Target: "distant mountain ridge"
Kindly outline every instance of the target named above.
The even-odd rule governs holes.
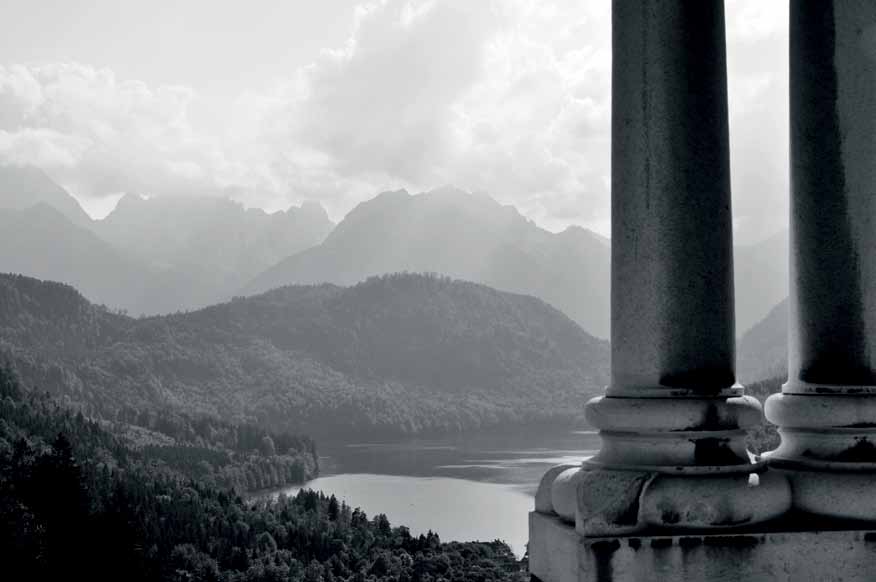
[[[20,166],[0,164],[0,210],[23,210],[41,203],[45,204],[55,209],[62,214],[73,224],[80,227],[89,227],[92,221],[79,204],[70,194],[56,183],[42,170],[32,166]]]
[[[326,282],[342,285],[354,284],[371,276],[392,272],[432,272],[489,285],[498,289],[537,296],[560,309],[594,335],[607,338],[609,323],[609,278],[610,248],[605,239],[582,228],[571,228],[558,235],[541,229],[510,206],[503,206],[488,196],[469,193],[450,187],[410,196],[405,190],[383,193],[353,209],[337,226],[322,244],[293,255],[256,277],[241,293],[250,294],[287,284],[310,284]]]
[[[503,290],[535,295],[563,311],[593,335],[608,337],[610,324],[610,240],[578,226],[555,234],[538,227],[511,206],[502,206],[490,197],[448,187],[412,196],[404,190],[385,192],[353,209],[321,244],[291,256],[259,275],[239,293],[252,294],[282,285],[329,282],[346,286],[382,273],[401,271],[429,271],[481,283]],[[740,336],[765,316],[787,293],[787,235],[786,231],[754,245],[742,245],[735,248],[737,332]]]
[[[775,378],[787,378],[788,330],[788,300],[785,299],[770,311],[766,317],[746,333],[738,342],[737,357],[738,378],[744,383],[750,383]]]
[[[476,284],[423,275],[398,275],[375,278],[347,289],[331,285],[287,287],[184,314],[135,319],[93,306],[71,287],[20,276],[1,275],[0,280],[0,358],[8,360],[28,384],[37,386],[92,412],[112,417],[123,408],[167,407],[239,421],[252,420],[280,430],[290,426],[316,436],[388,435],[468,429],[533,422],[579,420],[585,401],[602,390],[607,381],[608,344],[589,335],[562,313],[537,299],[498,291]]]
[[[93,301],[136,314],[167,313],[201,307],[230,298],[237,289],[257,273],[285,257],[320,242],[334,225],[320,204],[308,203],[270,214],[258,209],[244,209],[241,204],[222,198],[147,199],[127,194],[105,220],[92,221],[74,198],[41,170],[30,166],[0,165],[0,222],[4,227],[4,248],[0,249],[0,270],[70,283],[79,289]]]
[[[789,289],[789,247],[788,230],[783,230],[755,244],[737,246],[734,250],[734,263],[737,319],[736,330],[740,338],[754,326],[766,317],[774,307],[787,298]]]
[[[196,309],[242,294],[254,294],[285,284],[354,284],[372,276],[395,272],[432,272],[486,284],[494,288],[538,296],[568,315],[599,338],[609,336],[610,240],[575,225],[555,234],[538,227],[511,206],[502,206],[490,197],[449,187],[413,196],[404,191],[386,192],[355,207],[335,229],[321,205],[311,203],[272,214],[221,198],[144,198],[127,194],[104,220],[91,221],[73,197],[40,170],[30,167],[0,166],[0,212],[10,224],[9,237],[21,240],[0,254],[0,270],[72,283],[94,301],[138,315]],[[787,295],[787,232],[758,243],[735,248],[737,333],[740,337]],[[61,213],[48,229],[47,210],[28,212],[40,203]]]
[[[160,285],[161,274],[147,265],[119,251],[101,239],[91,229],[73,224],[64,214],[46,202],[40,202],[35,205],[21,209],[0,211],[0,230],[3,234],[3,243],[0,247],[0,269],[63,282],[74,285],[88,295],[94,302],[115,307],[122,306],[134,309],[146,302],[151,302],[150,293],[154,285]]]
[[[269,214],[260,209],[245,209],[242,204],[225,198],[144,198],[127,194],[106,218],[94,223],[95,231],[105,240],[117,248],[179,281],[174,292],[175,308],[167,311],[198,308],[228,299],[253,276],[291,254],[320,243],[334,226],[323,207],[315,202]],[[152,309],[145,312],[152,314],[162,311]]]

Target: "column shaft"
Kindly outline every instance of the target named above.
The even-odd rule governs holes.
[[[789,388],[804,393],[807,385],[876,386],[876,225],[873,218],[876,207],[876,24],[876,3],[867,0],[793,1],[791,27],[791,74],[792,156],[791,230],[792,266],[789,353]]]
[[[712,0],[703,2],[615,0],[613,17],[612,224],[612,378],[608,395],[673,395],[685,390],[699,395],[719,392],[734,385],[734,312],[726,64],[723,2]]]
[[[791,267],[789,325],[789,379],[782,392],[767,401],[767,417],[779,426],[783,444],[771,454],[771,463],[791,470],[795,506],[808,512],[845,518],[876,519],[876,412],[876,239],[876,46],[876,3],[868,0],[792,0],[790,27],[791,148]]]
[[[692,2],[681,0],[613,0],[612,245],[612,378],[605,397],[588,404],[588,420],[602,431],[603,448],[593,461],[607,465],[653,469],[684,466],[692,473],[706,467],[743,471],[750,465],[740,424],[756,423],[762,418],[755,402],[726,402],[735,393],[734,317],[724,9],[723,1]]]

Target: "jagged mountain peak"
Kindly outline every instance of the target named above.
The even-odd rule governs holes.
[[[74,197],[66,190],[59,185],[43,170],[35,166],[0,164],[0,209],[21,210],[40,203],[44,203],[54,208],[78,226],[90,226],[92,221]]]
[[[432,272],[485,284],[503,290],[537,296],[565,312],[589,332],[601,337],[608,336],[608,246],[594,237],[559,236],[542,229],[519,213],[515,207],[502,204],[486,194],[473,194],[452,186],[447,186],[414,195],[402,190],[384,192],[358,205],[338,225],[322,244],[286,258],[258,276],[238,294],[248,295],[286,284],[311,284],[327,282],[350,286],[371,276],[395,272]]]

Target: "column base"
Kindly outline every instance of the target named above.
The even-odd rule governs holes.
[[[650,529],[669,531],[681,531],[711,529],[720,530],[768,521],[786,513],[791,508],[791,492],[786,478],[781,473],[760,468],[760,473],[716,474],[674,474],[608,469],[585,463],[581,466],[560,466],[549,471],[543,478],[536,497],[536,511],[555,516],[572,526],[583,536],[627,535]]]
[[[766,402],[766,413],[769,420],[778,426],[782,441],[778,448],[764,455],[769,465],[785,474],[791,483],[793,506],[798,510],[833,518],[876,522],[876,396],[870,387],[841,387],[845,392],[836,392],[832,386],[821,387],[827,394],[818,394],[818,386],[795,383],[783,386],[783,393],[771,396]]]
[[[784,472],[791,485],[793,508],[816,515],[840,519],[855,520],[872,524],[876,522],[876,473],[833,473],[814,471],[793,470]]]
[[[790,508],[790,489],[784,475],[766,470],[765,463],[749,454],[745,447],[745,430],[762,422],[761,406],[756,399],[741,396],[678,398],[595,398],[587,404],[587,418],[600,432],[602,446],[599,454],[579,466],[563,465],[549,470],[542,479],[536,497],[536,510],[546,515],[555,515],[575,527],[581,536],[625,535],[653,528],[680,531],[709,528],[718,530],[766,521],[781,515]]]
[[[692,533],[684,535],[648,535],[588,538],[580,536],[573,527],[556,517],[532,511],[530,515],[529,565],[533,579],[542,582],[702,582],[726,582],[749,581],[794,582],[871,581],[876,570],[876,530],[788,531],[779,530],[723,533]]]

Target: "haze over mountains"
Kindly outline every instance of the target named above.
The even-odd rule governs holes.
[[[16,166],[0,164],[0,210],[23,210],[34,206],[40,203],[44,203],[54,208],[67,218],[72,224],[82,227],[88,227],[92,221],[79,204],[68,192],[58,185],[43,170],[30,166]]]
[[[237,203],[221,198],[147,199],[127,194],[104,220],[93,221],[81,208],[76,200],[41,171],[30,167],[0,166],[0,222],[4,227],[4,246],[0,251],[0,272],[12,272],[69,283],[84,293],[92,301],[136,315],[166,313],[202,307],[231,297],[249,279],[284,257],[320,242],[334,226],[321,206],[313,203],[270,214],[258,209],[245,209]]]
[[[610,241],[586,229],[573,226],[556,235],[540,228],[509,206],[503,206],[485,195],[471,195],[457,189],[447,188],[413,196],[404,191],[385,192],[353,209],[322,244],[292,256],[260,275],[243,290],[243,294],[263,291],[280,285],[325,282],[352,284],[374,274],[402,271],[433,271],[510,291],[538,296],[563,311],[589,332],[604,338],[609,336]],[[735,250],[737,333],[742,334],[767,315],[771,308],[787,296],[787,235],[785,231],[755,245],[738,246]]]
[[[148,410],[173,409],[236,421],[249,420],[279,430],[295,429],[316,436],[337,438],[469,429],[545,421],[558,422],[579,419],[587,398],[601,391],[607,381],[608,344],[587,334],[565,315],[536,298],[500,292],[471,283],[424,275],[395,275],[371,279],[348,289],[331,285],[286,287],[189,313],[136,319],[94,306],[71,287],[20,276],[0,275],[0,359],[10,362],[29,386],[46,390],[90,414],[114,419],[122,409]]]
[[[335,227],[319,204],[309,204],[270,214],[219,198],[144,198],[127,194],[104,220],[92,221],[73,198],[40,170],[0,165],[0,219],[10,241],[0,252],[0,272],[13,272],[71,283],[92,301],[136,315],[166,313],[203,307],[235,296],[263,292],[280,285],[325,283],[352,285],[370,276],[396,272],[433,272],[489,285],[498,289],[537,296],[564,312],[590,333],[605,338],[609,333],[610,241],[583,228],[571,227],[560,233],[545,231],[510,206],[503,206],[487,195],[471,194],[449,187],[413,196],[405,191],[385,192],[356,207]],[[736,247],[737,333],[741,336],[787,295],[787,235],[782,233],[755,245]]]
[[[736,331],[740,337],[765,318],[773,308],[788,296],[789,268],[789,231],[785,230],[755,244],[737,246],[734,250],[734,267],[736,299]]]
[[[609,327],[609,285],[610,246],[607,240],[585,229],[571,227],[558,235],[541,229],[511,206],[503,206],[486,195],[470,194],[454,188],[444,188],[412,196],[405,191],[386,192],[359,205],[345,217],[321,245],[291,256],[262,274],[243,290],[243,294],[262,292],[281,285],[329,282],[341,285],[349,285],[374,275],[391,272],[433,272],[485,284],[498,289],[537,296],[564,312],[594,335],[607,338]]]
[[[312,203],[269,214],[260,209],[244,209],[241,204],[223,198],[159,198],[147,199],[127,194],[104,220],[94,221],[94,230],[102,238],[129,255],[165,273],[165,278],[179,281],[175,307],[145,310],[148,314],[201,307],[227,299],[258,273],[288,256],[321,242],[334,226],[320,204]]]
[[[143,262],[121,252],[100,238],[86,226],[77,226],[51,204],[41,202],[34,206],[18,210],[0,210],[0,227],[3,233],[3,243],[0,247],[0,272],[21,273],[40,278],[66,282],[74,285],[95,302],[117,308],[124,307],[138,314],[150,306],[173,310],[171,304],[161,302],[164,295],[156,292],[163,286],[162,273]]]
[[[737,352],[737,376],[740,382],[747,383],[773,378],[787,378],[788,322],[788,300],[785,299],[770,311],[767,317],[753,327],[739,340]]]

